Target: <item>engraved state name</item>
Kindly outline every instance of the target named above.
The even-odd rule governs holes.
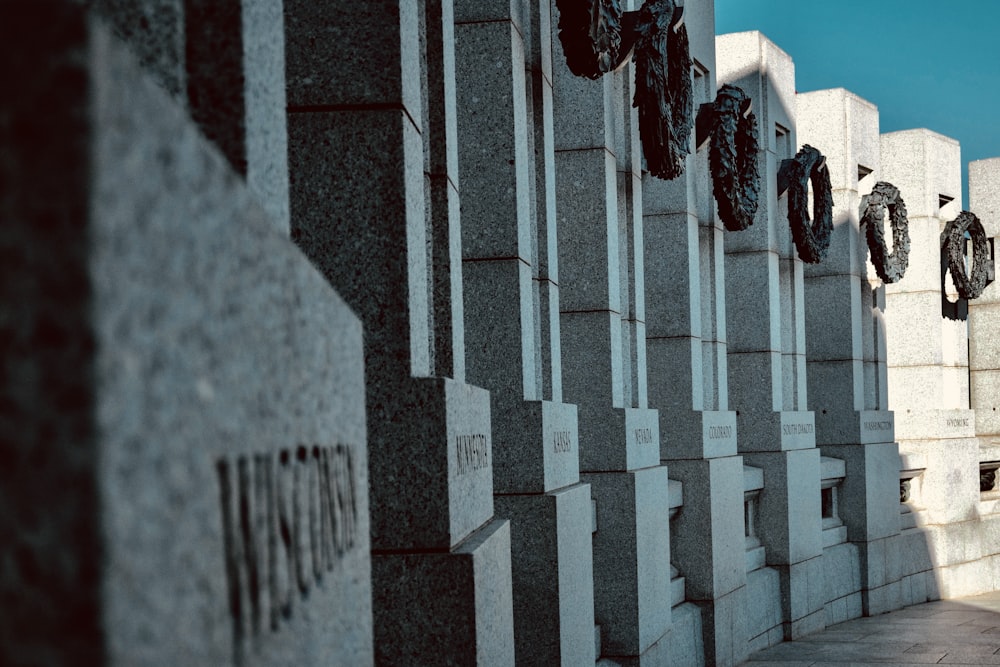
[[[719,426],[708,426],[708,439],[727,439],[732,437],[733,429],[732,425],[723,425]]]
[[[946,425],[949,427],[969,427],[969,418],[946,418]]]
[[[352,450],[344,445],[300,447],[275,452],[220,459],[216,464],[220,487],[229,606],[234,628],[234,647],[238,663],[242,663],[244,640],[248,635],[259,635],[265,625],[275,632],[292,617],[295,598],[305,600],[311,587],[322,582],[324,572],[330,571],[356,543],[358,535],[358,484]]]
[[[893,422],[889,420],[872,420],[868,421],[864,421],[863,425],[866,430],[873,431],[879,431],[892,430],[893,426]]]
[[[463,475],[472,471],[478,470],[489,466],[488,452],[489,448],[485,434],[472,434],[470,435],[457,435],[455,440],[458,475]]]
[[[572,451],[572,442],[571,431],[557,431],[553,432],[553,451],[557,453],[568,452]]]
[[[797,424],[786,424],[782,426],[782,435],[806,435],[814,433],[814,425],[807,423],[799,423]]]
[[[646,444],[652,444],[654,441],[651,428],[639,428],[634,430],[634,434],[636,443],[641,445]]]

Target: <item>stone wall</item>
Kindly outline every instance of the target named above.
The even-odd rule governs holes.
[[[5,358],[0,419],[3,447],[0,660],[4,665],[739,665],[754,651],[846,620],[932,599],[995,590],[1000,573],[1000,447],[996,423],[995,284],[965,304],[941,269],[941,230],[960,211],[959,144],[927,129],[880,134],[878,108],[845,89],[796,93],[794,57],[757,31],[716,37],[713,2],[693,0],[661,20],[667,45],[689,43],[692,127],[680,176],[654,178],[633,97],[646,75],[635,53],[593,80],[570,71],[563,36],[571,3],[519,0],[499,6],[464,0],[313,3],[300,0],[24,2],[0,4],[0,77],[20,94],[0,102],[0,287]],[[738,85],[752,102],[740,112],[758,135],[759,204],[749,229],[728,232],[714,197],[710,131],[717,91]],[[805,143],[821,149],[832,198],[830,246],[819,263],[802,260],[789,227],[788,163]],[[864,214],[878,180],[899,186],[909,212],[910,258],[903,280],[887,285],[873,271]],[[970,166],[970,203],[992,240],[1000,223],[998,160]],[[651,5],[625,0],[626,39],[636,11]]]

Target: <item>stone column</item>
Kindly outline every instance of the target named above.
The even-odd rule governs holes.
[[[496,513],[511,521],[515,645],[519,665],[574,665],[594,664],[594,600],[591,531],[591,494],[589,485],[580,483],[576,406],[562,401],[553,137],[550,3],[525,1],[491,9],[474,0],[458,0],[455,9],[457,127],[461,201],[468,379],[491,391],[494,434],[494,488]]]
[[[744,567],[743,466],[737,451],[736,413],[728,409],[728,366],[726,352],[726,303],[723,252],[723,225],[716,219],[707,143],[698,150],[694,131],[684,173],[672,182],[645,176],[643,183],[646,324],[650,404],[660,411],[661,459],[669,464],[671,477],[685,483],[685,504],[673,523],[670,559],[683,578],[686,597],[700,608],[706,660],[720,664],[735,664],[746,658],[748,638],[745,625],[746,572]],[[715,100],[716,76],[714,7],[712,2],[690,1],[684,5],[684,21],[689,37],[693,67],[694,110]]]
[[[631,105],[632,65],[595,81],[576,77],[569,71],[556,33],[557,13],[553,12],[553,85],[556,203],[560,232],[558,248],[564,399],[578,404],[581,477],[591,485],[597,514],[593,541],[595,616],[600,627],[601,653],[624,665],[655,659],[667,647],[660,641],[670,624],[669,501],[666,468],[659,465],[658,415],[647,404],[645,353],[641,196],[636,115]]]
[[[961,595],[966,577],[954,577],[952,567],[977,558],[978,540],[970,540],[969,548],[959,558],[949,547],[949,534],[977,513],[979,501],[979,447],[975,435],[975,413],[969,409],[968,350],[967,322],[945,319],[942,314],[941,231],[961,210],[960,146],[957,141],[924,129],[886,133],[881,136],[882,178],[895,184],[904,195],[908,211],[911,249],[905,280],[886,286],[886,324],[889,406],[895,412],[900,454],[926,460],[917,502],[925,508],[921,513],[926,541],[930,545],[942,596]],[[889,589],[885,603],[889,609],[900,605],[898,590]],[[953,287],[949,299],[955,300]]]
[[[291,0],[285,2],[287,84],[292,237],[359,314],[365,326],[366,399],[371,461],[373,579],[376,661],[391,663],[514,664],[509,522],[494,518],[492,433],[488,392],[464,381],[460,233],[455,197],[455,117],[450,2],[317,3]]]
[[[289,228],[284,33],[281,0],[160,0],[138,4],[107,0],[96,0],[92,5],[122,39],[126,40],[146,69],[180,104],[185,106],[204,134],[217,145],[263,206],[276,226],[287,234]]]
[[[797,94],[797,126],[799,142],[821,147],[830,173],[834,202],[834,229],[828,256],[821,264],[805,266],[806,319],[809,403],[816,418],[816,440],[824,455],[844,461],[846,476],[842,486],[830,492],[838,494],[839,517],[847,526],[848,544],[823,549],[828,571],[843,571],[836,566],[846,559],[861,562],[861,591],[851,590],[847,602],[839,604],[845,593],[839,581],[836,599],[828,594],[826,602],[828,624],[844,621],[851,610],[869,615],[884,612],[885,587],[894,583],[887,578],[885,551],[893,549],[890,539],[900,532],[898,487],[899,447],[894,441],[894,416],[885,403],[884,333],[882,327],[885,287],[876,276],[870,284],[867,241],[859,224],[872,186],[883,178],[881,171],[878,109],[871,103],[841,88]],[[885,233],[891,240],[891,232],[886,224]]]
[[[1000,288],[995,282],[987,286],[980,298],[969,302],[969,345],[970,403],[975,412],[976,435],[980,438],[981,446],[993,448],[1000,444],[1000,376],[1000,339],[995,335],[997,318],[1000,313]],[[987,237],[993,239],[1000,235],[1000,157],[969,162],[969,208],[978,216],[984,227]]]
[[[2,436],[7,463],[0,474],[4,534],[0,658],[2,664],[109,665],[373,664],[362,324],[273,221],[176,99],[164,91],[101,19],[74,3],[6,3],[0,6],[0,80],[30,82],[0,103],[1,145],[0,309],[8,315],[0,326],[5,345]]]
[[[757,31],[720,36],[717,41],[718,82],[739,86],[754,100],[761,150],[759,169],[762,179],[761,201],[754,223],[749,229],[726,235],[725,262],[728,353],[731,407],[736,408],[740,449],[747,464],[764,470],[764,487],[760,494],[758,535],[766,548],[767,564],[780,572],[785,638],[790,640],[824,627],[820,492],[820,453],[815,447],[814,413],[806,409],[806,375],[803,265],[792,242],[787,216],[787,198],[777,193],[777,173],[783,159],[793,158],[800,143],[796,138],[794,65],[790,57]]]

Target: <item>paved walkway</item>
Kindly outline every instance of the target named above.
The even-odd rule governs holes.
[[[926,603],[887,614],[848,621],[793,642],[786,642],[754,654],[744,667],[863,667],[867,666],[898,667],[932,664],[959,665],[1000,665],[1000,592],[982,596]]]

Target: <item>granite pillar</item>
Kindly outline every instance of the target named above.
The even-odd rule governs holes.
[[[1000,413],[997,409],[1000,404],[1000,343],[995,335],[997,319],[1000,314],[1000,287],[994,282],[987,286],[982,295],[969,303],[969,345],[970,405],[975,411],[976,434],[983,446],[994,446],[1000,443]],[[1000,158],[969,162],[969,208],[978,216],[984,227],[987,238],[994,239],[1000,235]]]
[[[766,549],[767,564],[780,572],[785,639],[794,639],[825,626],[822,596],[814,578],[822,574],[822,553],[820,492],[820,455],[816,447],[814,413],[807,409],[805,310],[803,264],[792,241],[787,216],[787,196],[777,191],[777,176],[782,160],[794,157],[800,143],[796,138],[794,65],[791,58],[758,31],[718,36],[716,44],[718,82],[739,86],[754,100],[761,150],[758,170],[762,177],[760,203],[753,225],[744,231],[727,234],[725,254],[727,327],[730,400],[737,413],[739,449],[748,465],[764,469],[764,487],[760,494],[759,535]]]
[[[158,0],[138,5],[117,0],[96,0],[92,5],[118,36],[127,42],[145,68],[186,109],[205,135],[217,145],[235,170],[241,174],[276,226],[287,234],[289,228],[284,33],[281,0]]]
[[[160,86],[99,16],[73,3],[24,3],[0,5],[0,81],[23,83],[19,94],[0,101],[0,217],[2,332],[5,344],[2,499],[4,520],[0,662],[9,665],[182,665],[373,664],[362,323],[274,222],[224,156],[202,134],[185,109]]]
[[[366,402],[372,476],[372,558],[376,661],[390,663],[514,664],[509,522],[494,517],[492,432],[489,393],[465,381],[459,209],[455,204],[455,117],[450,2],[313,3],[296,1],[285,2],[286,55],[292,238],[359,314],[365,326]]]
[[[843,88],[798,94],[797,99],[797,126],[800,142],[823,147],[831,177],[834,205],[834,228],[827,260],[805,268],[806,309],[809,403],[816,417],[816,440],[824,455],[844,461],[845,481],[829,493],[836,493],[839,517],[847,527],[847,540],[856,545],[861,563],[861,593],[865,614],[889,610],[871,606],[879,596],[876,590],[891,583],[884,560],[872,556],[900,531],[898,487],[898,446],[894,441],[894,414],[887,409],[883,314],[885,310],[885,288],[870,267],[868,245],[859,221],[872,188],[882,177],[881,169],[878,108]],[[836,608],[835,600],[826,601],[829,608]]]
[[[597,515],[597,529],[593,536],[595,617],[600,626],[602,654],[622,664],[647,664],[666,647],[660,642],[670,624],[668,483],[665,467],[659,466],[659,425],[656,411],[648,407],[644,326],[641,167],[636,114],[631,105],[633,72],[631,64],[596,81],[577,77],[569,71],[555,30],[558,20],[553,12],[552,66],[556,201],[560,233],[558,244],[560,317],[564,399],[578,405],[581,478],[592,486]]]
[[[559,307],[552,108],[551,20],[549,3],[517,2],[498,10],[470,0],[459,0],[455,6],[457,158],[460,181],[468,379],[491,391],[494,434],[494,488],[496,513],[511,522],[515,646],[519,665],[571,665],[594,664],[594,600],[591,534],[591,493],[589,485],[580,483],[576,406],[562,401]]]
[[[746,658],[748,637],[745,620],[746,574],[743,564],[744,530],[742,520],[742,461],[737,455],[736,413],[729,410],[724,249],[724,228],[715,213],[707,143],[699,147],[693,131],[684,173],[670,182],[645,176],[643,182],[646,325],[650,404],[660,411],[661,460],[669,464],[671,476],[685,484],[684,505],[674,523],[671,538],[671,561],[683,578],[686,598],[699,606],[707,661],[719,664],[735,664]],[[716,98],[716,73],[714,8],[711,2],[686,2],[683,17],[690,41],[695,111]]]
[[[920,479],[918,504],[923,508],[916,519],[922,526],[942,595],[961,594],[955,584],[969,581],[960,571],[964,563],[977,559],[970,553],[976,539],[960,554],[954,550],[955,531],[978,522],[967,523],[979,510],[979,444],[976,438],[975,412],[969,409],[968,322],[942,317],[941,230],[961,212],[960,147],[957,141],[922,128],[882,134],[880,143],[883,180],[891,181],[904,193],[909,216],[911,251],[906,276],[902,281],[886,286],[886,324],[889,406],[895,412],[895,427],[901,455],[924,460],[926,468]],[[899,595],[892,591],[877,602],[891,606]],[[949,277],[944,288],[953,302],[957,296]]]

